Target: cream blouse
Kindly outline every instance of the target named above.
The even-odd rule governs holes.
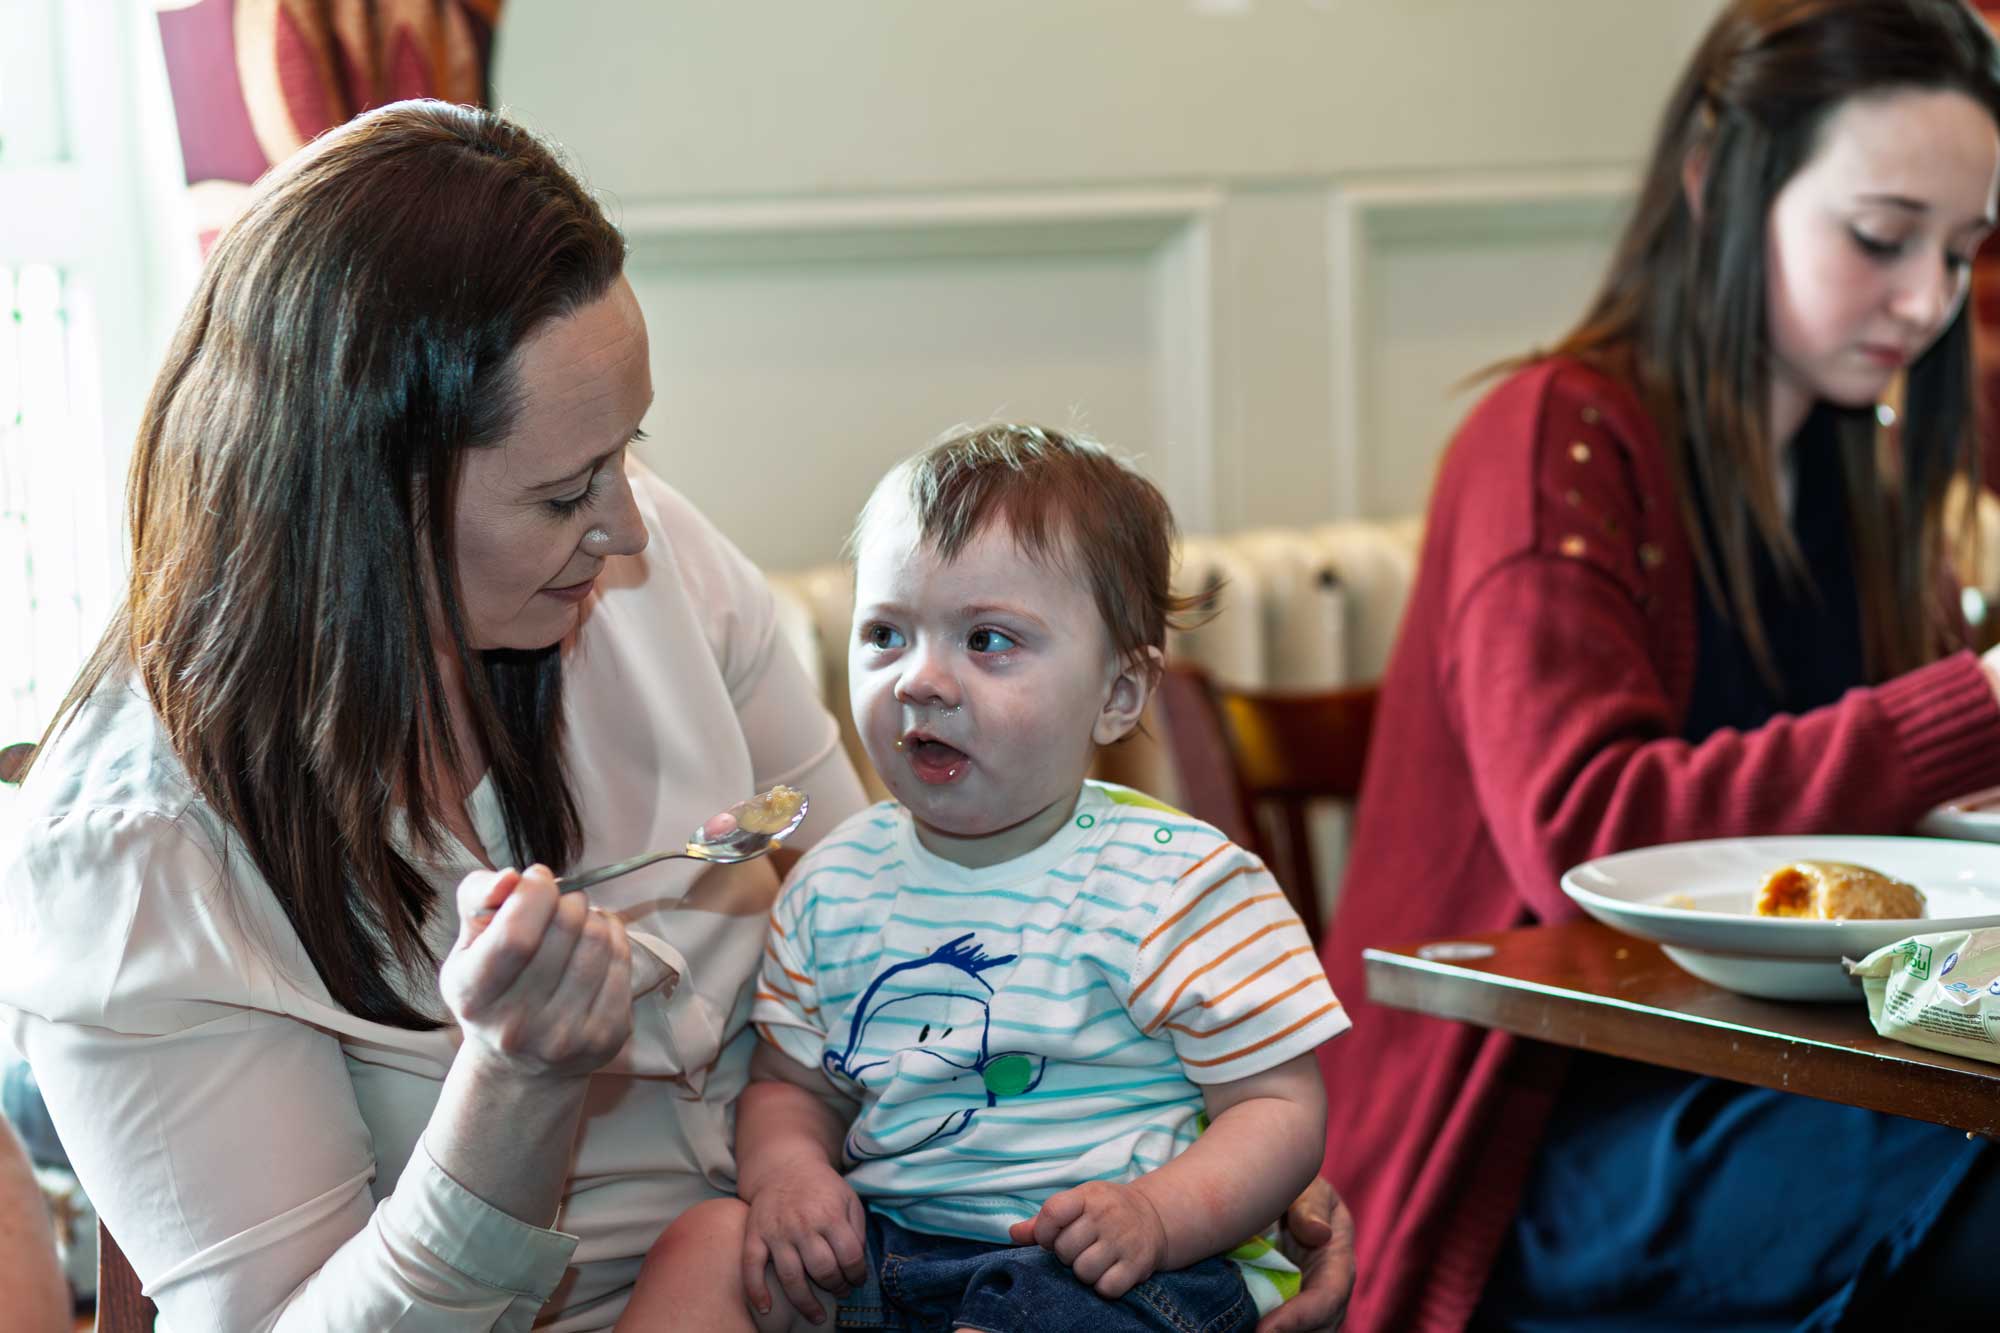
[[[734,1191],[733,1114],[753,1040],[745,1026],[776,875],[761,861],[727,871],[674,860],[591,891],[684,978],[669,998],[641,997],[630,1044],[594,1079],[576,1142],[522,1142],[520,1154],[569,1154],[571,1170],[556,1231],[503,1215],[442,1173],[420,1144],[460,1037],[455,1027],[419,1033],[359,1020],[332,1002],[267,887],[227,827],[194,794],[135,678],[104,690],[48,748],[20,793],[21,837],[0,859],[0,1026],[30,1061],[83,1185],[159,1307],[165,1333],[217,1330],[590,1330],[614,1324],[650,1242],[687,1205]],[[579,866],[679,844],[707,815],[776,781],[805,789],[812,809],[793,845],[804,847],[865,802],[829,717],[775,627],[773,598],[757,570],[676,493],[634,464],[631,479],[652,540],[644,553],[610,562],[565,659],[567,750],[584,833]],[[430,939],[440,960],[456,934],[455,885],[477,864],[465,851],[427,870],[439,894]],[[500,865],[515,858],[489,782],[467,801],[475,831]],[[434,975],[401,978],[412,1002],[442,1017]]]

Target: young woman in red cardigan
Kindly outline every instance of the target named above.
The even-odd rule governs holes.
[[[1969,259],[1993,223],[2000,161],[2000,56],[1984,24],[1956,0],[1733,0],[1715,22],[1669,103],[1635,211],[1599,297],[1552,355],[1517,365],[1466,421],[1438,477],[1418,580],[1384,687],[1350,866],[1322,956],[1356,1015],[1350,1037],[1321,1049],[1331,1096],[1327,1172],[1357,1217],[1360,1275],[1347,1327],[1367,1333],[1462,1329],[1817,1329],[1842,1327],[1915,1290],[1930,1321],[1993,1306],[1994,1264],[1956,1265],[1953,1247],[2000,1226],[1999,1150],[1939,1126],[1593,1057],[1364,1003],[1361,949],[1573,916],[1557,882],[1564,869],[1607,852],[1676,840],[1759,834],[1904,832],[1928,806],[2000,779],[2000,670],[1968,652],[1948,579],[1951,481],[1978,482],[1965,297]],[[1876,407],[1903,380],[1901,422]]]

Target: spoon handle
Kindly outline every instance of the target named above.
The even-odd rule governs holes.
[[[615,863],[560,878],[557,882],[559,894],[585,889],[664,860],[677,858],[706,859],[695,855],[691,849],[674,851],[656,851]]]

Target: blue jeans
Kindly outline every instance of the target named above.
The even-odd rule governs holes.
[[[1038,1246],[995,1245],[912,1232],[871,1210],[867,1228],[868,1280],[838,1303],[838,1328],[937,1333],[965,1327],[987,1333],[1050,1333],[1071,1329],[1102,1333],[1234,1333],[1255,1328],[1256,1306],[1240,1274],[1226,1259],[1215,1257],[1184,1269],[1156,1274],[1116,1301],[1107,1301],[1075,1278],[1060,1258]]]
[[[1589,1055],[1577,1057],[1526,1187],[1521,1208],[1471,1322],[1472,1333],[1636,1333],[1720,1329],[1736,1333],[1826,1333],[1837,1328],[1950,1327],[1954,1312],[1968,1311],[1969,1327],[1993,1327],[1991,1312],[2000,1298],[2000,1266],[1980,1256],[2000,1219],[2000,1178],[1994,1145],[1968,1142],[1958,1130],[1780,1092]],[[1931,1275],[1916,1286],[1904,1273]]]

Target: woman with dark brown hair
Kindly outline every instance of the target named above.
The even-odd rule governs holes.
[[[1678,840],[1763,834],[1904,832],[1931,805],[2000,780],[2000,670],[1967,651],[1950,571],[1978,477],[1965,294],[1970,256],[1993,225],[2000,163],[2000,54],[1982,21],[1957,0],[1734,0],[1722,9],[1669,102],[1635,209],[1599,297],[1554,352],[1516,365],[1465,422],[1439,475],[1419,575],[1384,686],[1351,861],[1322,956],[1338,994],[1362,997],[1361,949],[1576,915],[1558,885],[1566,868],[1606,852]],[[1956,1251],[2000,1222],[2000,1186],[1990,1146],[1941,1127],[1590,1056],[1355,1001],[1353,1033],[1320,1051],[1331,1091],[1326,1171],[1355,1208],[1360,1274],[1349,1326],[1363,1330],[1823,1329],[1869,1318],[1990,1321],[1996,1272]]]
[[[211,255],[147,406],[131,472],[132,573],[126,601],[47,737],[19,797],[26,833],[0,884],[0,1012],[35,1072],[78,1176],[173,1330],[610,1328],[649,1244],[682,1209],[733,1190],[732,1103],[746,1076],[748,992],[777,878],[766,861],[707,873],[687,861],[561,896],[550,872],[679,845],[711,814],[777,781],[811,793],[804,843],[863,802],[831,719],[775,629],[773,597],[755,569],[672,491],[626,456],[652,398],[645,325],[623,270],[625,245],[595,203],[535,139],[491,114],[437,103],[402,103],[336,129],[275,172]]]

